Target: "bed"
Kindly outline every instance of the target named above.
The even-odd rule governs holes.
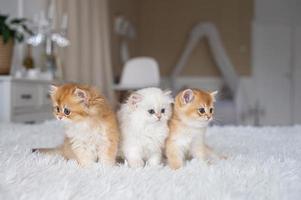
[[[89,168],[82,169],[73,161],[65,161],[59,156],[53,157],[31,153],[30,149],[34,147],[49,147],[59,144],[63,138],[63,126],[55,121],[49,121],[42,124],[34,125],[10,124],[0,124],[0,199],[29,199],[33,200],[38,199],[125,199],[219,199],[225,200],[230,199],[287,199],[291,200],[300,199],[301,193],[301,126],[285,127],[221,127],[215,126],[208,129],[207,142],[218,151],[228,155],[228,160],[214,161],[211,165],[195,160],[189,161],[184,168],[174,171],[165,166],[151,167],[146,167],[142,169],[131,169],[124,165],[113,167],[105,167],[97,163]]]

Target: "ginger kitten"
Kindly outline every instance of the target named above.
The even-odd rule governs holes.
[[[172,110],[171,105],[173,100],[169,92],[165,92],[158,88],[145,88],[132,93],[128,98],[126,103],[122,105],[118,114],[120,125],[122,141],[121,139],[121,150],[130,167],[143,167],[146,161],[150,166],[159,165],[162,160],[162,155],[166,137],[167,137],[169,131],[168,126],[168,120],[170,119]]]
[[[204,138],[207,127],[212,119],[214,111],[214,104],[216,92],[209,93],[201,90],[195,89],[186,89],[178,94],[175,99],[175,101],[172,118],[169,123],[170,132],[168,137],[166,141],[166,155],[169,166],[173,169],[177,169],[183,166],[186,157],[190,157],[205,160],[208,156],[213,155],[217,155],[210,147],[205,144]]]
[[[65,84],[61,86],[51,86],[51,90],[50,92],[53,105],[53,113],[58,120],[65,122],[65,139],[63,144],[55,148],[49,148],[33,149],[33,151],[49,154],[58,154],[67,159],[76,159],[81,166],[88,166],[94,162],[99,161],[103,164],[108,165],[114,165],[116,157],[119,139],[119,133],[116,116],[103,96],[102,96],[93,88],[86,86],[74,84]]]

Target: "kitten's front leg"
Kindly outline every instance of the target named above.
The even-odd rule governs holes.
[[[183,152],[182,152],[177,144],[175,144],[175,141],[169,140],[166,143],[166,154],[168,162],[168,165],[173,169],[177,169],[182,167],[183,165],[184,156]]]
[[[191,153],[193,157],[194,158],[199,159],[205,161],[207,158],[206,150],[204,146],[202,144],[201,146],[195,147],[192,148],[192,152]]]
[[[202,137],[198,137],[196,138],[195,138],[191,145],[191,149],[190,149],[192,157],[197,159],[205,161],[207,158],[206,146],[205,145],[203,141]]]
[[[75,156],[76,154],[76,159],[81,167],[87,167],[91,165],[95,162],[97,158],[96,157],[93,153],[88,151],[83,148],[78,147],[78,148],[73,149]]]
[[[139,168],[144,166],[144,162],[141,155],[140,156],[140,151],[137,149],[129,149],[125,151],[125,156],[128,163],[130,167],[135,168]]]
[[[157,166],[161,164],[162,156],[161,152],[155,152],[157,153],[153,153],[148,160],[148,161],[147,163],[151,166]]]
[[[116,161],[117,149],[117,144],[109,144],[104,147],[99,149],[98,151],[98,155],[99,161],[103,164],[108,166],[112,166],[115,165]]]
[[[119,132],[117,126],[118,125],[114,123],[107,127],[106,134],[103,135],[107,138],[101,143],[99,143],[99,145],[97,148],[97,152],[99,160],[102,164],[109,166],[112,166],[116,164],[116,159],[118,150]]]

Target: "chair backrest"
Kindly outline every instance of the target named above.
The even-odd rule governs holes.
[[[153,86],[159,86],[160,82],[159,66],[155,59],[148,57],[138,57],[129,60],[126,62],[122,73],[121,80],[119,85],[125,87],[139,88]]]

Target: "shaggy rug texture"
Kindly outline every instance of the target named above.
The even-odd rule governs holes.
[[[247,127],[210,127],[207,136],[207,143],[218,151],[229,156],[228,160],[215,161],[212,165],[207,165],[203,162],[195,160],[189,161],[184,168],[174,171],[165,166],[153,167],[147,167],[140,169],[132,169],[124,165],[113,167],[105,167],[96,162],[91,168],[82,169],[73,161],[65,161],[59,156],[53,157],[31,153],[30,149],[34,147],[51,147],[62,142],[63,136],[63,127],[57,122],[52,121],[37,125],[0,124],[0,199],[7,200],[21,199],[28,200],[40,200],[49,199],[53,200],[102,199],[120,199],[124,200],[143,199],[178,199],[215,200],[242,199],[259,200],[263,199],[274,200],[281,199],[296,200],[301,198],[301,126],[289,127],[265,127],[261,128]]]

